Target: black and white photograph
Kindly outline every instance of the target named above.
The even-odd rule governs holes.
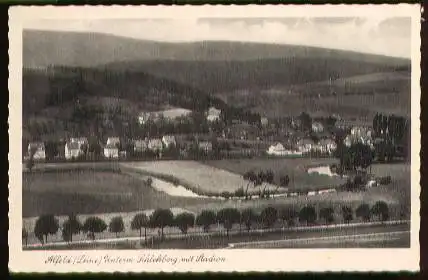
[[[114,251],[130,257],[137,252],[150,252],[145,263],[167,249],[176,252],[205,250],[191,261],[210,262],[216,252],[248,252],[257,256],[257,250],[272,252],[299,252],[303,249],[347,249],[412,249],[419,232],[419,194],[419,101],[420,95],[418,71],[419,39],[413,36],[420,17],[417,6],[404,5],[404,9],[385,9],[383,14],[359,12],[328,12],[290,13],[257,13],[253,10],[224,16],[217,9],[210,15],[209,6],[185,16],[175,16],[173,8],[162,16],[126,16],[125,12],[114,15],[89,13],[62,17],[51,12],[39,13],[30,9],[16,18],[20,23],[17,45],[10,45],[18,56],[16,93],[9,83],[11,102],[17,100],[16,122],[17,136],[11,141],[18,150],[10,150],[17,167],[15,193],[18,219],[13,227],[16,240],[22,230],[21,243],[15,245],[21,253],[66,253]],[[147,11],[163,15],[158,7],[146,7]],[[57,11],[67,15],[67,7]],[[25,21],[23,14],[33,16]]]

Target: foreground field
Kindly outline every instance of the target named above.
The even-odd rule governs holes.
[[[211,194],[220,194],[223,192],[233,192],[240,188],[245,188],[248,182],[243,179],[241,174],[236,174],[222,169],[207,165],[194,161],[155,161],[151,162],[138,162],[126,163],[120,164],[124,167],[140,171],[142,174],[151,175],[167,180],[175,180],[179,184],[187,188],[200,195]],[[278,187],[268,184],[266,189],[270,190],[274,190]],[[249,193],[256,193],[258,190],[250,188]]]
[[[280,176],[288,175],[290,178],[289,190],[308,189],[314,189],[337,186],[345,182],[345,180],[337,176],[331,177],[326,175],[314,174],[307,174],[307,168],[312,167],[326,165],[337,163],[337,159],[327,158],[320,159],[304,158],[280,158],[276,159],[268,158],[262,158],[258,159],[236,159],[212,161],[203,162],[210,166],[229,171],[233,173],[242,175],[251,170],[258,172],[261,170],[272,170],[275,175],[274,182],[278,185]]]
[[[92,214],[116,212],[129,212],[147,209],[182,207],[209,202],[215,200],[193,197],[178,197],[170,196],[163,192],[158,191],[149,186],[140,178],[121,173],[116,170],[106,171],[94,170],[85,165],[70,165],[66,168],[58,163],[59,169],[51,167],[45,170],[36,170],[32,172],[23,172],[23,200],[22,205],[23,217],[33,217],[48,213],[56,215],[81,214]]]

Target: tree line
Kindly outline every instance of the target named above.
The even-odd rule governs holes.
[[[147,244],[147,229],[158,229],[160,238],[164,241],[164,227],[177,227],[182,233],[186,235],[189,229],[196,226],[202,227],[204,232],[208,233],[214,224],[222,224],[227,236],[234,225],[239,225],[239,232],[242,232],[242,225],[248,232],[257,225],[265,229],[272,228],[277,222],[281,222],[282,227],[294,227],[297,223],[307,226],[312,226],[318,223],[325,224],[331,224],[335,222],[335,209],[331,206],[320,208],[318,214],[314,205],[305,205],[298,211],[292,207],[277,208],[270,206],[266,207],[259,213],[250,207],[240,211],[235,208],[224,208],[217,211],[209,210],[203,210],[196,216],[188,211],[175,215],[168,209],[157,209],[150,215],[143,213],[136,213],[131,222],[131,230],[138,230],[141,239],[144,228],[144,239]],[[88,238],[95,240],[97,234],[108,231],[117,235],[125,231],[125,225],[122,216],[113,217],[108,224],[98,216],[89,216],[82,224],[73,213],[60,227],[58,219],[53,215],[42,215],[37,220],[34,229],[34,234],[42,244],[47,244],[49,235],[54,235],[60,230],[64,241],[73,242],[73,236],[82,232],[87,234]],[[376,220],[385,221],[389,219],[389,209],[387,203],[383,201],[378,201],[371,207],[367,204],[363,203],[354,211],[351,206],[343,205],[340,210],[343,221],[347,224],[355,218],[365,222]],[[23,227],[21,236],[27,246],[28,240],[28,231]]]

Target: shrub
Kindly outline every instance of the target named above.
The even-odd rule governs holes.
[[[371,212],[373,215],[379,217],[381,221],[385,221],[389,219],[389,211],[387,203],[383,201],[377,201],[373,207],[372,206]]]
[[[238,189],[234,192],[234,196],[237,197],[243,197],[245,196],[245,192],[243,188],[242,187]]]
[[[302,222],[306,223],[308,225],[314,224],[317,218],[316,212],[314,207],[312,206],[306,206],[302,208],[299,213],[299,221]]]
[[[331,207],[327,207],[320,209],[319,217],[324,220],[326,224],[331,224],[334,220],[334,209]]]
[[[351,207],[347,206],[342,206],[342,216],[345,223],[349,223],[353,218],[353,211]]]
[[[391,182],[392,181],[391,176],[387,176],[385,177],[381,177],[379,180],[379,184],[382,185],[389,185]]]
[[[356,217],[361,219],[365,222],[371,221],[370,220],[370,209],[369,205],[365,204],[361,204],[356,210]]]

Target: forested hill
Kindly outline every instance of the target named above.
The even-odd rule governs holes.
[[[62,106],[74,102],[79,98],[100,97],[112,97],[129,101],[147,108],[157,108],[165,105],[169,105],[199,111],[205,110],[210,106],[215,106],[221,108],[225,108],[226,104],[222,101],[203,92],[182,84],[153,76],[143,72],[133,72],[96,68],[68,67],[56,66],[45,69],[24,69],[23,74],[23,111],[25,115],[32,115],[48,107]]]

